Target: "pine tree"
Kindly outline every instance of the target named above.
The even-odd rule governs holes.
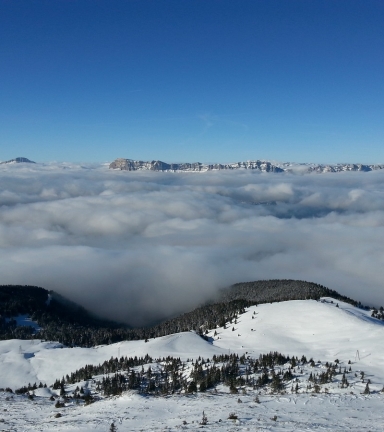
[[[197,392],[197,386],[195,381],[191,381],[189,385],[188,386],[188,390],[187,388],[188,393],[192,393]]]
[[[113,421],[112,424],[110,426],[109,432],[117,432],[117,428],[114,423]]]
[[[202,420],[200,424],[203,425],[207,425],[208,421],[207,416],[206,416],[204,411],[203,410],[202,419]]]

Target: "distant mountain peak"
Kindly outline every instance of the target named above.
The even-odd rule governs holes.
[[[0,162],[0,164],[5,164],[22,163],[35,163],[35,162],[28,159],[29,158],[21,157],[17,157],[8,161]]]

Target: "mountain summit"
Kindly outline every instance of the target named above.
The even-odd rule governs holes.
[[[23,163],[35,163],[35,162],[28,159],[24,157],[16,157],[15,159],[7,160],[9,161],[0,162],[0,164],[6,164]]]

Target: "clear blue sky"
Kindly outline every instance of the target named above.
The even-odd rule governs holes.
[[[378,0],[123,0],[0,0],[0,161],[23,155],[37,161],[107,161],[119,157],[176,161],[227,162],[259,158],[279,160],[322,162],[384,162],[384,0]]]

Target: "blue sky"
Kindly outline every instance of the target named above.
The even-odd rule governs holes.
[[[384,2],[380,0],[241,0],[156,0],[150,1],[72,0],[0,0],[0,160],[6,160],[20,155],[39,161],[109,161],[119,157],[169,161],[230,162],[251,159],[267,159],[284,161],[384,163]]]

